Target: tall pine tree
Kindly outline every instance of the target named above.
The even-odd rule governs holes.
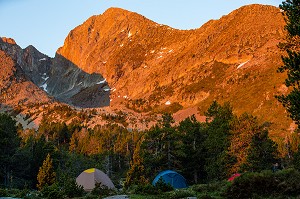
[[[5,114],[0,114],[0,181],[2,184],[2,179],[5,186],[9,185],[8,184],[9,179],[11,175],[12,165],[12,158],[20,144],[20,140],[17,133],[16,121],[12,119],[9,115]]]
[[[207,118],[208,125],[206,129],[207,137],[204,143],[206,154],[205,169],[207,173],[209,180],[220,180],[225,178],[229,176],[229,167],[230,169],[233,161],[230,157],[228,151],[230,144],[230,123],[234,116],[232,110],[232,108],[229,103],[225,103],[223,106],[214,101],[211,105],[208,110],[205,114]]]
[[[290,94],[277,96],[278,99],[288,111],[291,118],[299,125],[300,123],[300,62],[300,0],[287,0],[281,4],[280,7],[284,12],[286,23],[285,27],[288,33],[286,38],[286,42],[281,44],[281,48],[287,51],[287,56],[283,57],[282,58],[284,65],[277,70],[280,72],[287,72],[288,77],[285,81],[286,86],[293,90],[289,93]]]

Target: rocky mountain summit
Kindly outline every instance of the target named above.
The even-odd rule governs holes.
[[[162,24],[158,24],[136,13],[117,8],[111,8],[101,15],[91,17],[81,25],[72,30],[67,37],[63,46],[58,49],[57,53],[73,63],[86,72],[91,73],[95,72],[103,75],[111,88],[111,106],[119,108],[123,105],[131,109],[144,112],[151,111],[157,112],[170,111],[174,112],[191,107],[197,107],[202,115],[214,99],[220,102],[229,101],[238,113],[248,112],[260,116],[263,120],[277,123],[284,123],[284,129],[288,128],[291,122],[287,117],[284,110],[274,97],[277,94],[288,92],[284,85],[285,74],[279,74],[275,71],[281,64],[281,52],[277,46],[285,35],[284,27],[285,23],[280,9],[272,6],[256,5],[249,5],[236,10],[218,20],[211,20],[198,29],[190,30],[178,30]]]

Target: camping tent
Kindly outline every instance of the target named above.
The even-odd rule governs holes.
[[[184,188],[188,187],[186,180],[183,176],[176,172],[171,170],[165,170],[167,171],[163,171],[158,174],[153,181],[152,183],[155,187],[155,185],[161,177],[165,183],[169,184],[174,188]]]
[[[110,189],[114,189],[115,187],[114,185],[108,176],[103,172],[97,169],[93,168],[83,171],[76,179],[76,183],[79,185],[83,186],[84,190],[87,191],[91,191],[94,187],[95,189],[95,184],[98,183],[107,187]]]

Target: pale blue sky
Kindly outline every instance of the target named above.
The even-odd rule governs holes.
[[[168,25],[174,28],[185,29],[199,28],[204,23],[211,19],[217,19],[244,5],[257,3],[277,6],[283,1],[279,0],[184,0],[0,0],[0,36],[10,37],[15,39],[18,44],[23,48],[29,45],[33,45],[40,51],[52,57],[54,56],[58,47],[62,46],[65,39],[70,30],[81,24],[91,16],[101,14],[109,7],[118,7],[139,13],[156,22]]]

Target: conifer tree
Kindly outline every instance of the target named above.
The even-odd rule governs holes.
[[[277,156],[278,156],[277,147],[276,143],[269,138],[267,129],[262,131],[254,135],[251,142],[249,152],[246,163],[241,166],[243,171],[252,171],[256,172],[264,170],[271,169],[273,164],[277,162],[278,161]]]
[[[232,121],[234,114],[233,116],[232,108],[229,103],[225,103],[223,106],[214,101],[209,108],[205,114],[207,118],[208,125],[205,130],[207,134],[206,140],[204,142],[205,149],[206,153],[205,170],[207,173],[209,180],[219,180],[229,176],[229,168],[231,168],[232,161],[228,153],[228,149],[230,145],[230,122]]]
[[[20,144],[20,140],[17,133],[16,122],[16,121],[12,119],[9,115],[5,114],[0,114],[0,170],[1,168],[0,177],[0,181],[2,184],[1,180],[4,179],[4,185],[7,185],[8,180],[10,173],[12,165],[12,157],[16,152]]]
[[[46,158],[43,162],[43,164],[40,168],[37,177],[37,182],[38,180],[37,188],[40,190],[44,188],[45,186],[49,186],[55,183],[56,174],[54,171],[54,169],[52,163],[52,159],[50,158],[50,154],[48,154]]]
[[[286,23],[285,27],[288,33],[286,38],[286,42],[279,46],[287,52],[287,56],[282,57],[283,65],[277,70],[280,72],[287,72],[288,77],[285,81],[286,86],[293,90],[289,93],[290,94],[277,96],[278,99],[288,111],[291,118],[299,125],[300,123],[300,63],[300,0],[287,0],[281,4],[280,7],[284,12]]]
[[[125,184],[125,187],[129,187],[131,185],[138,185],[145,184],[147,183],[147,179],[145,177],[145,169],[143,163],[143,161],[139,154],[140,150],[140,145],[139,143],[134,152],[133,159],[131,163],[129,171],[128,170]]]

